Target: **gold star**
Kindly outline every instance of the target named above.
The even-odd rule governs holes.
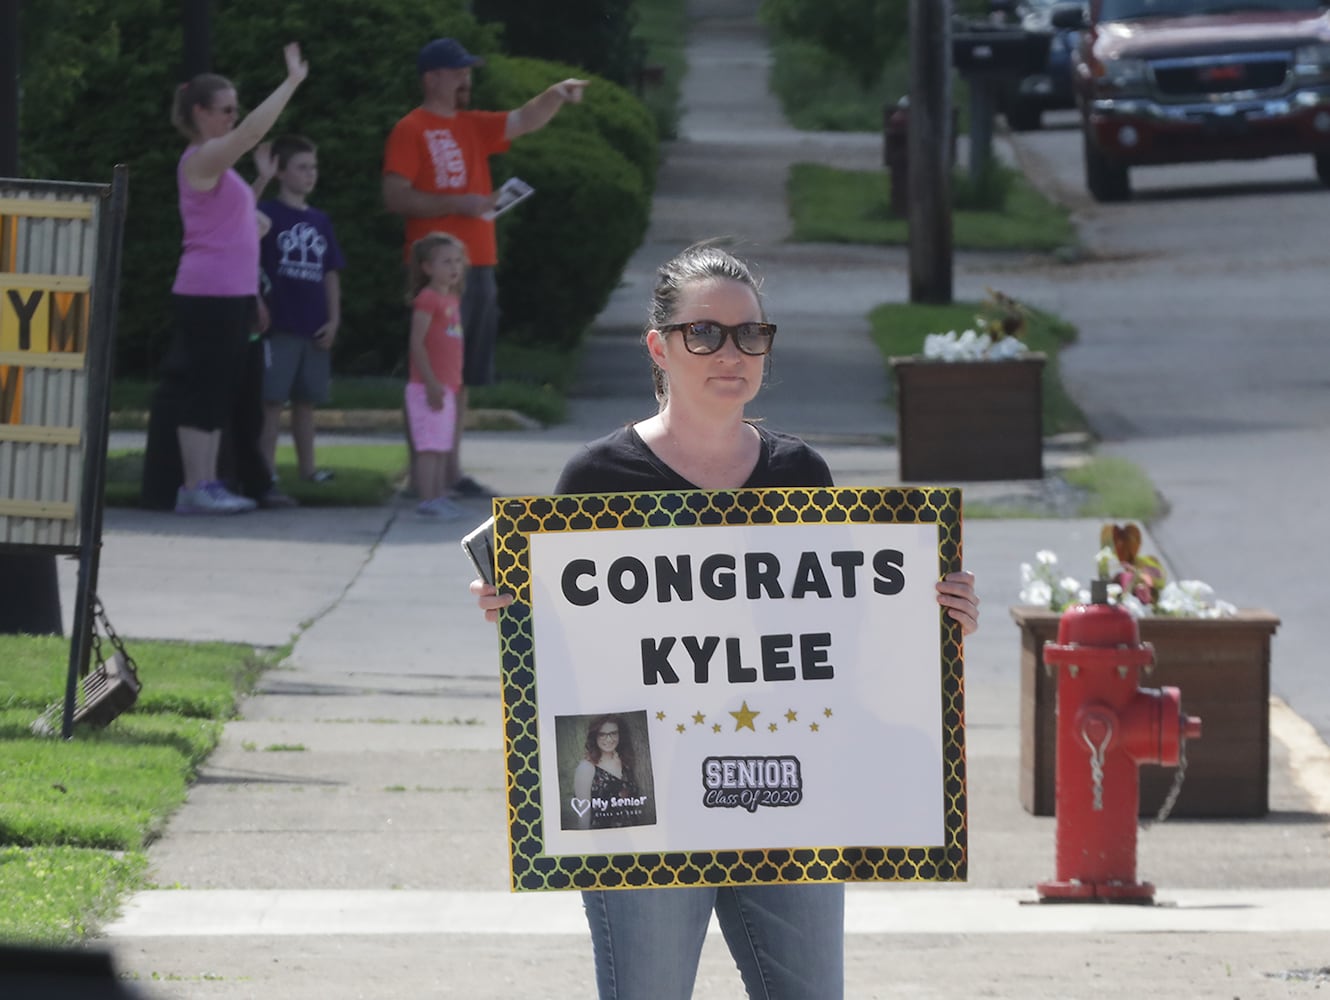
[[[778,730],[778,726],[776,722],[771,722],[768,726],[769,732],[775,732]]]
[[[662,721],[665,719],[666,715],[664,711],[658,711],[656,714],[657,721]]]
[[[712,728],[714,733],[719,733],[723,730],[719,723],[715,723]]]
[[[701,725],[705,722],[705,714],[699,711],[694,714],[693,719],[694,724]]]
[[[819,724],[816,722],[812,722],[809,727],[811,732],[819,732]]]
[[[740,711],[733,711],[729,713],[736,719],[736,724],[735,731],[745,727],[755,732],[755,727],[752,721],[761,713],[757,711],[753,711],[749,709],[745,700]]]
[[[683,723],[676,724],[676,731],[681,734],[685,732],[686,728]]]
[[[786,712],[785,716],[788,722],[793,723],[797,721],[797,712],[792,709]]]
[[[832,709],[828,707],[824,709],[824,716],[828,718],[832,717],[833,713]]]

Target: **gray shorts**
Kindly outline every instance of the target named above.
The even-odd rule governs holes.
[[[279,332],[266,337],[264,343],[265,366],[263,396],[265,403],[283,403],[287,401],[312,404],[324,404],[328,401],[331,376],[331,352],[318,347],[311,338]]]

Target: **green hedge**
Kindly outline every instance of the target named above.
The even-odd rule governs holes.
[[[513,212],[517,218],[500,232],[499,298],[505,329],[524,342],[572,348],[605,304],[619,280],[625,263],[642,241],[649,219],[649,200],[636,167],[610,147],[576,131],[551,129],[528,137],[508,154],[508,167],[535,186],[538,193]],[[541,282],[526,282],[524,276],[539,273]]]
[[[253,107],[282,79],[281,43],[300,40],[312,72],[273,130],[302,132],[319,144],[320,180],[311,202],[330,213],[348,261],[343,279],[344,323],[335,356],[336,368],[344,373],[389,373],[401,368],[406,341],[401,264],[401,222],[380,206],[380,175],[384,140],[397,119],[420,101],[414,54],[432,36],[451,35],[490,59],[476,74],[475,105],[484,108],[515,108],[551,81],[572,75],[568,69],[497,56],[498,28],[477,24],[462,0],[314,0],[277,4],[264,0],[227,0],[213,11],[213,64],[237,84],[242,106]],[[168,123],[169,100],[179,78],[182,45],[178,5],[167,0],[79,0],[81,18],[62,26],[79,58],[45,104],[42,93],[25,91],[22,113],[23,168],[26,175],[69,180],[107,181],[116,162],[130,166],[130,210],[125,239],[117,361],[122,374],[153,374],[170,339],[170,286],[178,259],[180,234],[174,172],[184,142]],[[599,79],[588,90],[587,107],[566,109],[542,135],[521,139],[508,164],[495,158],[496,176],[519,173],[541,192],[501,226],[503,245],[521,246],[551,231],[550,211],[595,211],[594,184],[617,183],[615,145],[634,160],[637,172],[655,169],[655,136],[642,136],[640,122],[650,120],[631,95]],[[502,268],[501,281],[520,290],[521,298],[564,300],[559,262],[556,255],[521,254]],[[572,247],[597,259],[585,272],[607,283],[584,300],[603,303],[633,248],[616,236],[604,246]],[[580,173],[518,151],[558,130],[580,135],[583,141],[562,146],[587,168]],[[650,186],[639,183],[623,228],[640,233],[634,220],[647,212]],[[553,317],[562,330],[594,317],[583,308]],[[584,232],[592,220],[567,217],[562,227]],[[600,262],[611,250],[618,255],[614,267]],[[252,177],[251,163],[240,163],[241,175]]]

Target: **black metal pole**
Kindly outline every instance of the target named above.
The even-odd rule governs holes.
[[[71,632],[72,638],[61,734],[67,740],[73,736],[73,718],[79,678],[88,672],[100,558],[106,476],[111,384],[113,375],[115,321],[118,309],[122,246],[128,199],[128,167],[118,163],[107,196],[102,199],[98,214],[98,253],[94,285],[96,299],[90,320],[87,350],[87,388],[80,532],[79,572]]]
[[[183,0],[181,9],[183,41],[182,66],[182,80],[188,80],[198,74],[211,71],[212,66],[210,20],[210,0]]]
[[[62,635],[63,627],[56,561],[53,554],[36,551],[11,551],[0,552],[0,633]],[[0,176],[17,178],[19,174],[19,16],[20,0],[0,0]],[[0,269],[8,268],[9,262],[0,260]]]
[[[18,177],[19,128],[19,10],[20,0],[0,0],[0,176]]]
[[[950,134],[952,126],[950,0],[910,0],[910,103],[908,145],[909,173],[909,234],[910,302],[949,305],[953,295],[953,248],[952,244]]]

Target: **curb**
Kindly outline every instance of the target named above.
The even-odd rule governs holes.
[[[388,410],[333,410],[315,409],[315,431],[372,432],[389,432],[404,433],[403,413],[400,409]],[[517,411],[508,409],[469,409],[465,414],[464,428],[468,430],[544,430],[542,423]],[[113,430],[147,430],[149,423],[149,411],[128,410],[112,412],[109,426]],[[283,411],[280,428],[289,430],[289,411]]]

